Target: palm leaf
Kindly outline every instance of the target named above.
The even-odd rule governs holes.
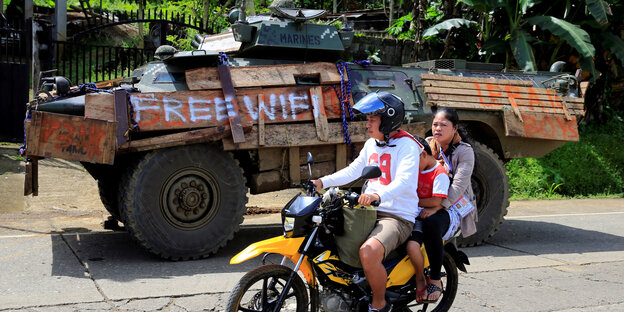
[[[605,32],[598,34],[598,39],[601,43],[602,47],[606,48],[611,51],[612,54],[615,55],[622,65],[624,67],[624,41],[619,37],[609,32]]]
[[[437,24],[430,27],[425,30],[422,37],[428,37],[436,35],[443,31],[447,31],[453,28],[464,27],[469,27],[478,23],[466,19],[458,18],[452,18],[454,19],[449,19]]]
[[[522,15],[526,14],[527,10],[540,2],[542,1],[540,0],[519,0],[520,4],[520,9],[522,13]]]
[[[557,18],[550,16],[536,16],[528,19],[529,23],[538,26],[542,29],[548,30],[554,35],[565,41],[584,57],[592,59],[595,54],[595,49],[587,32],[578,26]]]
[[[512,34],[510,43],[512,52],[520,68],[521,68],[525,71],[536,71],[535,59],[533,51],[529,42],[531,38],[525,31],[521,30],[517,30]]]
[[[607,15],[612,15],[609,6],[607,2],[603,0],[586,0],[587,7],[588,7],[591,14],[599,24],[604,25],[608,24],[608,19]]]
[[[496,8],[499,8],[504,7],[507,5],[507,1],[503,0],[458,0],[457,3],[463,3],[474,8],[476,11],[486,13],[491,11]]]

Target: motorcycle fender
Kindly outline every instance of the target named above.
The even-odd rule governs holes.
[[[232,258],[231,257],[230,264],[238,264],[253,258],[264,253],[273,253],[280,254],[290,259],[293,263],[297,263],[301,256],[301,255],[298,251],[306,237],[290,238],[286,238],[283,236],[278,236],[251,244]],[[299,269],[305,277],[307,282],[311,287],[315,287],[315,280],[313,274],[313,269],[309,263],[305,258]]]
[[[402,285],[408,283],[415,273],[415,269],[413,266],[409,256],[406,255],[392,270],[388,276],[387,283],[387,287]],[[424,247],[420,248],[424,258],[424,266],[425,268],[429,266],[428,258]]]

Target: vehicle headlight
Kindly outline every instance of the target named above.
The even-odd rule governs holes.
[[[285,232],[292,231],[294,227],[295,219],[294,217],[285,217],[283,224],[283,228]]]

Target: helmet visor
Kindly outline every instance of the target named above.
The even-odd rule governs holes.
[[[375,92],[370,93],[358,101],[353,107],[353,109],[362,114],[380,114],[385,112],[385,106],[384,102],[379,99],[378,94]]]

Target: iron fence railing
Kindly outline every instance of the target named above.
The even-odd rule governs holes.
[[[52,67],[58,70],[57,74],[66,77],[75,85],[91,82],[105,81],[123,77],[129,77],[134,69],[154,59],[154,49],[147,49],[103,46],[99,45],[87,45],[79,43],[60,41],[56,41],[56,54],[53,62]]]

